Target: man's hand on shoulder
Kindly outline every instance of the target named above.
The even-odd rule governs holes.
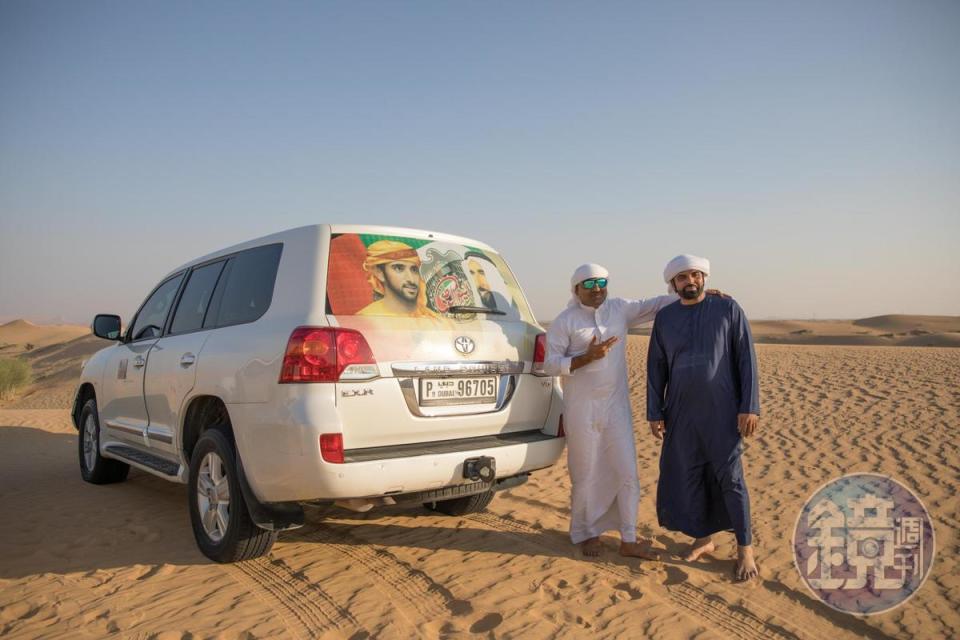
[[[743,438],[752,436],[758,427],[759,423],[759,417],[757,414],[741,413],[738,416],[738,430]]]
[[[717,296],[724,298],[733,298],[728,294],[724,293],[722,290],[716,289],[708,289],[704,292],[708,295]]]

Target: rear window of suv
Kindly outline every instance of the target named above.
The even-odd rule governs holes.
[[[498,254],[487,249],[429,239],[368,234],[336,234],[331,238],[327,280],[327,311],[333,315],[384,316],[422,318],[456,317],[460,321],[479,316],[492,320],[519,320],[533,322],[532,315],[510,269]],[[478,307],[503,313],[489,314],[452,313],[451,307]]]
[[[192,271],[178,303],[170,329],[170,334],[179,334],[201,329],[216,284],[224,265],[224,260],[196,268]]]

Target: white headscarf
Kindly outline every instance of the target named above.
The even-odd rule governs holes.
[[[576,286],[583,281],[590,278],[606,278],[610,275],[606,268],[594,263],[586,263],[577,268],[571,277],[570,282],[570,286],[572,294],[572,298],[567,306],[576,306],[580,305],[580,300],[576,293]]]
[[[677,255],[666,266],[663,273],[664,280],[668,287],[668,293],[677,293],[672,283],[673,278],[683,271],[692,270],[700,270],[706,277],[710,275],[710,265],[709,260],[705,258],[687,254]]]

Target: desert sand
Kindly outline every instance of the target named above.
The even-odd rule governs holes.
[[[391,507],[360,514],[334,509],[308,511],[308,526],[283,535],[267,558],[230,567],[211,563],[197,551],[190,528],[185,488],[132,469],[127,482],[104,487],[83,483],[77,467],[77,437],[67,411],[82,357],[107,344],[94,338],[73,336],[27,354],[39,377],[35,385],[0,409],[0,505],[5,516],[0,531],[0,636],[12,638],[97,638],[106,636],[146,638],[478,637],[719,638],[947,638],[960,636],[960,499],[960,349],[939,348],[759,344],[763,414],[759,434],[748,442],[745,457],[761,579],[750,586],[731,582],[733,535],[720,535],[721,546],[712,558],[688,564],[670,555],[682,549],[684,537],[658,528],[654,511],[658,450],[644,422],[646,337],[630,336],[628,354],[642,489],[641,531],[667,553],[660,564],[619,558],[611,537],[601,558],[587,561],[572,549],[567,536],[569,484],[565,462],[533,475],[526,485],[498,494],[486,513],[461,518],[440,516],[424,509]],[[889,474],[915,490],[933,515],[938,553],[929,580],[908,604],[886,613],[862,619],[830,610],[807,591],[794,567],[790,542],[798,511],[810,494],[826,481],[857,470]],[[853,331],[900,333],[865,325]]]
[[[61,343],[86,335],[90,333],[89,327],[68,324],[60,325],[39,325],[23,319],[18,319],[0,325],[0,356],[8,356],[27,352],[26,345],[30,344],[35,348]]]

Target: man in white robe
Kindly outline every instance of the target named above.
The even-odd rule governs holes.
[[[562,376],[564,397],[564,422],[568,452],[568,464],[572,485],[570,534],[573,543],[580,546],[585,556],[598,556],[601,551],[600,535],[609,530],[618,530],[621,536],[620,553],[625,556],[657,559],[648,542],[637,543],[637,518],[640,493],[625,352],[627,329],[651,321],[660,309],[678,299],[678,295],[666,295],[648,299],[634,300],[607,297],[608,270],[596,264],[584,264],[576,270],[571,279],[572,298],[567,307],[551,324],[547,333],[547,351],[544,368],[547,374]]]

